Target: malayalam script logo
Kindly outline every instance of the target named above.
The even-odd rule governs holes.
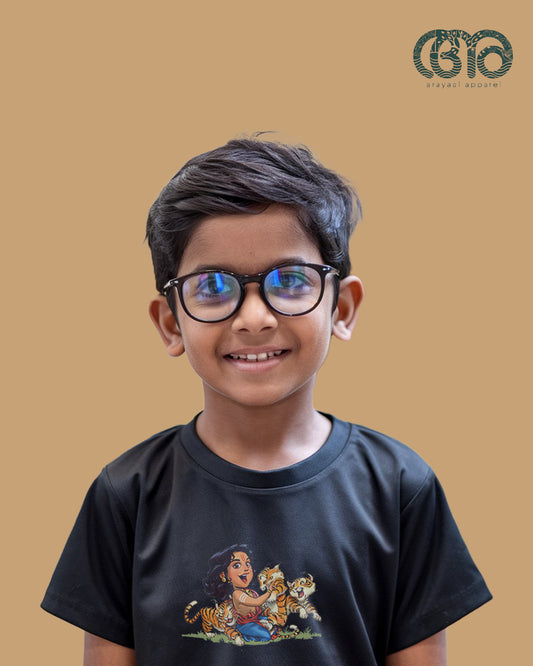
[[[456,29],[452,30],[434,29],[421,36],[414,47],[413,58],[416,69],[425,77],[431,78],[435,75],[441,78],[452,78],[458,75],[461,71],[463,63],[459,54],[462,41],[466,46],[466,55],[467,73],[469,78],[474,78],[476,74],[476,69],[484,76],[492,79],[500,77],[508,72],[513,62],[513,49],[507,38],[500,32],[493,30],[481,30],[472,35],[465,31]],[[426,43],[433,38],[429,56],[430,71],[422,62],[422,51]],[[496,69],[489,69],[485,62],[487,57],[492,54],[496,54],[501,61],[500,66]],[[491,43],[476,54],[480,41],[488,38],[498,41],[499,45]],[[441,65],[441,60],[451,62],[453,66],[444,68]],[[440,50],[445,45],[450,45],[449,50]]]

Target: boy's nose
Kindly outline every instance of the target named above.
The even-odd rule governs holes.
[[[255,283],[251,283],[245,286],[245,296],[242,304],[235,316],[232,322],[232,327],[234,331],[247,331],[253,333],[257,333],[264,329],[273,328],[277,326],[277,319],[274,312],[270,309],[261,296],[259,289],[259,285]]]

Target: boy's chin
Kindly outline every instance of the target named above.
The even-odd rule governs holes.
[[[204,385],[205,405],[226,410],[233,408],[243,408],[251,410],[262,409],[270,409],[289,405],[293,403],[301,405],[306,398],[312,403],[312,393],[315,381],[314,377],[302,386],[294,387],[282,387],[274,385],[270,386],[266,384],[244,387],[240,390],[221,391]]]

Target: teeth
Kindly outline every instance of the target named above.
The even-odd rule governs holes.
[[[229,354],[230,358],[234,359],[245,360],[250,362],[265,361],[269,359],[282,354],[282,350],[277,351],[269,352],[262,352],[258,354],[241,354],[237,355],[233,354]]]

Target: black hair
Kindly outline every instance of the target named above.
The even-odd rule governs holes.
[[[238,552],[245,552],[250,558],[252,553],[246,544],[235,544],[211,556],[208,565],[208,571],[206,577],[203,582],[205,592],[210,597],[215,598],[218,602],[227,598],[233,590],[233,584],[228,580],[223,581],[219,575],[226,573],[231,562],[233,553]]]
[[[284,204],[293,208],[305,231],[316,244],[324,261],[338,270],[342,279],[350,273],[349,239],[361,215],[361,206],[354,188],[340,176],[319,163],[309,149],[302,145],[291,145],[263,140],[256,134],[251,137],[235,139],[220,147],[192,158],[178,172],[163,189],[149,211],[146,234],[152,254],[157,289],[161,293],[166,282],[175,277],[189,239],[199,223],[206,218],[227,214],[263,212],[271,203]]]

